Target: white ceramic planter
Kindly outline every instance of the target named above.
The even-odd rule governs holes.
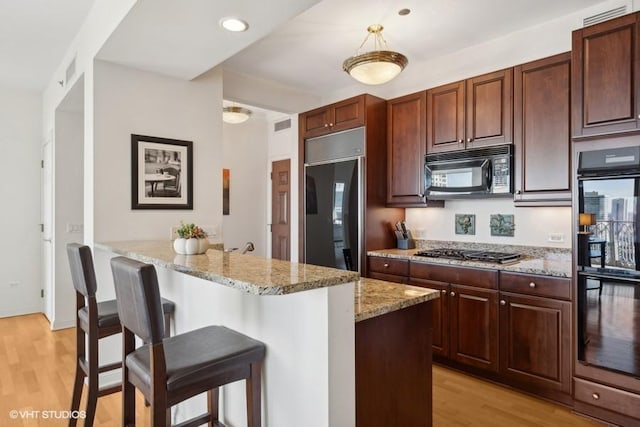
[[[193,238],[188,239],[182,238],[176,238],[173,243],[173,247],[175,252],[182,255],[191,255],[204,254],[209,247],[209,241],[205,238],[201,239]]]

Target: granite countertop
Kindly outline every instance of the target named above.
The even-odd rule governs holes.
[[[410,260],[413,261],[491,269],[530,274],[534,274],[570,278],[572,274],[572,259],[571,250],[563,249],[536,247],[481,244],[452,244],[448,242],[436,242],[428,241],[419,243],[419,248],[407,250],[397,249],[389,249],[369,251],[367,255]],[[474,261],[452,260],[440,258],[432,258],[413,255],[417,252],[429,248],[448,247],[460,249],[473,249],[520,253],[523,257],[519,262],[508,264],[498,264]]]
[[[360,276],[355,272],[265,258],[233,252],[211,249],[201,255],[178,255],[174,252],[172,242],[168,241],[124,241],[95,243],[95,247],[144,262],[149,263],[217,283],[245,292],[258,295],[282,295],[358,281]]]
[[[436,290],[366,278],[361,278],[356,284],[354,288],[354,297],[355,302],[354,311],[355,322],[361,321],[375,317],[440,297],[440,292]]]

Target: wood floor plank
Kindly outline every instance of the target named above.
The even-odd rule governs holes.
[[[67,420],[22,418],[13,420],[9,416],[10,410],[51,411],[68,411],[74,374],[75,342],[75,328],[51,332],[47,319],[40,314],[0,319],[0,426],[17,427],[25,426],[62,427],[67,425]],[[569,409],[490,383],[438,366],[433,367],[434,398],[434,427],[463,427],[476,426],[517,427],[598,426],[599,424],[571,413]],[[121,425],[121,393],[116,393],[99,399],[94,427],[117,427]],[[143,397],[138,392],[136,400],[137,425],[149,426],[149,408],[145,407]],[[81,408],[86,406],[86,391],[82,397]]]

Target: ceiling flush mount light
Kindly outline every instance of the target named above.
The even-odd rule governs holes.
[[[234,32],[242,32],[247,30],[249,26],[247,22],[238,18],[232,17],[228,17],[221,19],[220,24],[223,28],[229,31]]]
[[[247,121],[252,113],[251,110],[242,107],[234,106],[228,106],[223,108],[223,121],[227,123],[234,124],[238,124]]]
[[[343,63],[343,70],[349,74],[358,81],[365,84],[374,85],[386,83],[394,78],[405,68],[408,63],[408,59],[403,54],[393,51],[387,50],[387,44],[381,34],[383,27],[381,24],[372,25],[367,28],[368,33],[355,55],[347,59]],[[373,35],[374,50],[363,53],[359,53],[372,35]]]

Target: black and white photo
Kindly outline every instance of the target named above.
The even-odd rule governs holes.
[[[192,185],[193,177],[192,143],[193,142],[132,134],[131,138],[132,146],[132,209],[193,209],[192,197],[193,191]]]

